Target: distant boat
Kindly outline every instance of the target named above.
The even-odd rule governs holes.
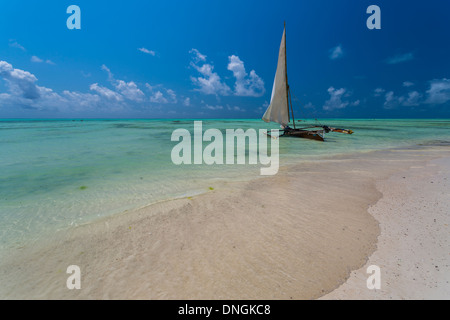
[[[290,89],[288,83],[287,71],[286,48],[286,27],[285,24],[280,47],[277,67],[272,92],[270,104],[262,118],[266,122],[275,122],[281,125],[283,133],[281,136],[287,136],[324,141],[325,133],[332,131],[351,134],[353,130],[332,128],[325,126],[314,125],[300,128],[296,128],[292,104]],[[293,128],[289,127],[291,114],[292,118]]]

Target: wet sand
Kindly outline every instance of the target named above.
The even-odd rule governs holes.
[[[362,269],[382,244],[386,224],[373,209],[377,207],[384,216],[391,216],[392,205],[398,205],[403,194],[393,196],[390,203],[380,206],[387,195],[391,195],[389,179],[417,167],[417,171],[426,176],[438,173],[439,166],[430,167],[427,162],[450,155],[449,147],[430,147],[410,149],[381,151],[309,162],[282,168],[277,176],[257,179],[250,182],[222,183],[206,194],[188,198],[162,202],[55,234],[46,244],[42,242],[17,249],[0,264],[0,298],[7,299],[262,299],[315,299],[332,292],[329,298],[351,298],[334,290],[353,277],[352,271]],[[78,265],[81,270],[81,290],[68,290],[66,285],[68,265]],[[416,223],[422,213],[421,208],[410,209],[413,214],[405,218],[406,223]],[[443,232],[434,236],[448,245],[448,229],[441,225]],[[434,192],[424,192],[423,205],[432,205]],[[392,252],[382,252],[383,259],[390,262],[397,258]],[[407,257],[407,250],[400,246],[399,251]],[[433,257],[439,253],[432,250],[428,253]],[[424,233],[423,239],[428,241],[430,236]],[[382,271],[387,262],[379,263]],[[394,241],[391,233],[386,241]],[[411,242],[407,239],[404,246]]]

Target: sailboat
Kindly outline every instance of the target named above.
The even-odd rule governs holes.
[[[266,122],[275,122],[281,125],[283,133],[281,136],[286,136],[310,139],[320,141],[324,141],[325,133],[332,131],[352,134],[353,130],[332,128],[325,126],[320,126],[316,125],[300,128],[296,128],[292,104],[290,88],[288,84],[286,52],[286,26],[284,23],[284,29],[280,46],[277,67],[272,92],[270,104],[267,109],[262,118]],[[289,127],[290,119],[292,115],[293,128]]]

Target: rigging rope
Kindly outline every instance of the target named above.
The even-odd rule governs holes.
[[[301,118],[304,118],[302,119],[307,120],[303,113],[301,107],[300,109],[300,105],[298,109],[300,110]],[[300,104],[299,100],[293,92],[291,90],[292,95],[294,96],[294,100]],[[316,124],[317,122],[319,126],[323,127],[323,126],[317,118],[315,118]]]

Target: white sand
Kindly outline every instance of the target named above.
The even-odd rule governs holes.
[[[377,188],[383,193],[383,197],[369,211],[380,223],[381,233],[378,239],[378,247],[375,253],[371,255],[365,266],[353,272],[348,280],[336,290],[322,298],[325,299],[450,299],[450,165],[450,157],[430,161],[422,166],[413,166],[407,171],[394,174],[387,180],[377,181]],[[381,275],[381,288],[377,290],[368,290],[366,280],[371,275],[366,272],[369,265],[376,265],[380,267]]]
[[[415,150],[385,151],[305,163],[283,169],[277,176],[244,183],[231,183],[214,186],[214,191],[196,197],[164,202],[58,233],[46,242],[18,248],[0,262],[0,298],[13,299],[289,299],[314,299],[331,292],[351,276],[347,283],[324,298],[390,298],[412,297],[413,291],[419,298],[448,297],[448,215],[448,199],[442,200],[448,192],[448,159],[427,163],[432,159],[450,156],[448,148],[428,147]],[[378,292],[369,291],[365,286],[367,275],[357,271],[366,264],[368,256],[370,264],[378,264],[382,269],[382,290]],[[72,264],[80,266],[82,275],[82,289],[67,290],[65,269]],[[438,170],[445,171],[447,176],[437,177]]]

